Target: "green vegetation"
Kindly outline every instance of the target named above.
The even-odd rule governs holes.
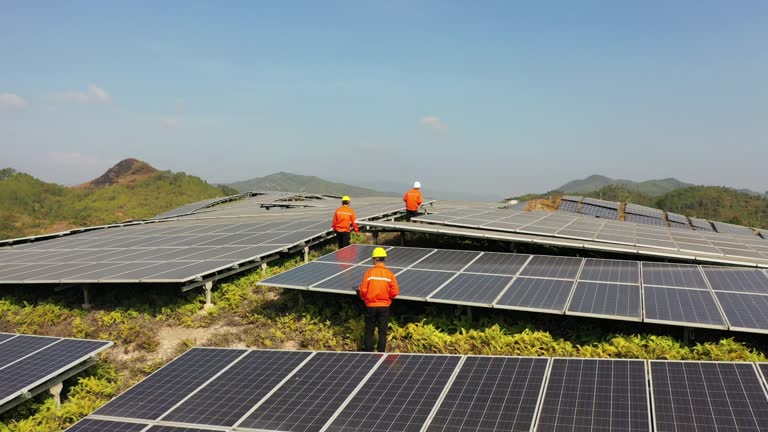
[[[231,189],[224,190],[211,186],[199,178],[182,173],[173,173],[169,171],[155,171],[135,181],[102,186],[70,188],[42,181],[24,173],[17,173],[11,169],[0,170],[0,238],[20,237],[64,230],[74,227],[107,224],[126,220],[147,218],[188,203],[231,193]]]
[[[584,179],[571,181],[556,189],[567,194],[582,194],[595,192],[607,186],[614,185],[623,186],[626,190],[654,197],[660,196],[675,190],[689,187],[694,185],[685,183],[673,178],[643,181],[644,182],[635,182],[630,180],[614,179],[599,175],[593,175]]]
[[[241,192],[255,191],[260,190],[276,191],[299,192],[322,194],[336,195],[340,196],[344,195],[357,196],[390,196],[391,194],[380,192],[370,189],[358,187],[340,183],[330,182],[314,176],[306,176],[283,172],[279,172],[265,177],[257,178],[230,184],[229,186]]]
[[[75,290],[51,294],[40,299],[28,290],[12,296],[6,291],[0,291],[0,331],[114,340],[115,347],[103,354],[99,366],[68,381],[61,409],[57,409],[46,392],[0,416],[0,432],[53,432],[68,427],[167,362],[195,345],[206,346],[326,350],[357,350],[361,345],[363,330],[363,304],[353,296],[274,289],[257,285],[264,275],[257,271],[220,283],[214,292],[215,308],[202,312],[204,298],[198,291],[179,295],[176,289],[166,291],[132,286],[130,290],[92,291],[96,311],[79,310],[80,293]],[[518,312],[478,309],[414,302],[396,301],[393,308],[389,345],[390,351],[432,353],[701,360],[767,361],[765,340],[747,335],[736,335],[704,330],[697,331],[697,340],[687,344],[682,341],[682,331],[673,327]],[[267,277],[301,264],[300,256],[275,262],[268,268]],[[311,252],[312,259],[332,251],[332,246]],[[353,241],[364,242],[365,236],[355,236]],[[392,244],[399,243],[399,238],[391,237]]]

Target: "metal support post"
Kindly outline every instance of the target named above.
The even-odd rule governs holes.
[[[58,411],[61,409],[61,399],[60,395],[63,388],[63,384],[64,383],[60,382],[50,387],[49,391],[51,395],[52,395]]]
[[[378,241],[379,233],[378,231],[373,231],[372,233],[373,241],[374,245],[378,245]]]
[[[84,302],[81,307],[85,310],[90,310],[92,307],[90,300],[89,286],[87,285],[83,285],[82,289],[83,293],[83,298]]]
[[[213,282],[208,281],[210,282],[206,282],[203,286],[205,293],[205,299],[206,301],[204,306],[204,310],[207,310],[213,308],[214,306],[212,302],[212,290]]]
[[[267,275],[267,269],[268,265],[265,261],[264,263],[261,263],[260,266],[262,272],[262,276],[266,277]]]
[[[405,244],[405,232],[401,231],[400,234],[400,246],[404,246]]]
[[[304,264],[309,263],[309,247],[305,247],[303,248],[304,258]]]

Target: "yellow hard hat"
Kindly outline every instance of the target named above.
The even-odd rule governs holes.
[[[351,198],[347,195],[346,195],[342,197],[342,201],[351,201]]]
[[[372,254],[372,258],[386,258],[387,256],[386,250],[380,247],[378,247],[374,249]]]

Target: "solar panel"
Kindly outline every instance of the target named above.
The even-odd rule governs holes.
[[[652,398],[655,431],[725,431],[768,430],[768,399],[754,365],[749,363],[687,362],[659,361],[650,361],[653,400]]]
[[[575,279],[582,263],[584,259],[578,258],[555,256],[534,256],[528,263],[520,274],[522,276],[548,278]]]
[[[503,253],[498,253],[486,252],[465,269],[464,272],[483,273],[487,274],[508,275],[512,276],[517,274],[531,256],[526,255]]]
[[[400,291],[398,298],[403,299],[412,299],[424,301],[432,293],[455,275],[453,272],[448,272],[421,270],[408,269],[396,275]]]
[[[618,202],[607,201],[599,199],[591,198],[584,198],[582,201],[583,203],[606,208],[618,210],[619,206]]]
[[[606,282],[635,284],[639,283],[639,263],[634,261],[614,260],[594,259],[590,258],[585,260],[584,265],[579,276],[579,281],[595,281]]]
[[[629,214],[638,215],[654,218],[662,219],[665,213],[661,210],[645,206],[629,203],[627,203],[625,207],[625,213]]]
[[[459,363],[460,357],[455,356],[390,354],[343,409],[339,413],[326,430],[342,432],[363,430],[368,431],[404,431],[419,430],[425,422]]]
[[[677,229],[681,229],[690,230],[691,228],[688,224],[684,224],[671,221],[669,223],[669,227],[672,228]]]
[[[24,357],[53,344],[61,340],[60,338],[20,335],[4,343],[0,347],[0,365],[4,366],[11,362],[19,361]]]
[[[712,221],[712,224],[717,232],[724,233],[753,236],[755,235],[754,230],[743,226],[732,224],[715,221]]]
[[[112,421],[100,420],[85,418],[66,430],[68,432],[139,432],[146,428],[146,424],[129,423]]]
[[[459,274],[429,298],[429,301],[460,304],[482,305],[490,307],[494,301],[509,284],[513,279],[513,277],[481,274]]]
[[[725,328],[725,323],[719,311],[711,291],[662,287],[643,285],[645,321],[652,322],[675,323],[681,325],[688,325],[695,324],[700,327]]]
[[[194,348],[171,362],[114,399],[106,405],[95,411],[96,415],[142,419],[155,420],[185,398],[192,392],[247,352],[246,350]]]
[[[642,262],[642,276],[644,285],[653,285],[686,288],[709,289],[698,267],[694,265],[680,264],[656,263]]]
[[[577,202],[562,200],[558,209],[558,210],[563,211],[571,212],[575,213],[578,212],[579,207],[579,203]]]
[[[618,211],[611,209],[596,206],[587,204],[582,204],[582,205],[578,212],[581,214],[591,215],[599,218],[610,219],[614,220],[618,219]]]
[[[714,231],[714,229],[711,223],[707,220],[693,217],[689,217],[692,226],[697,230],[710,231],[708,232]]]
[[[407,248],[400,247],[396,248],[393,248],[386,258],[386,265],[390,267],[408,267],[425,257],[433,253],[436,249]]]
[[[591,431],[650,431],[650,419],[646,368],[645,361],[639,360],[571,359],[556,359],[552,359],[552,365],[537,422],[536,431],[572,431],[576,430]]]
[[[674,222],[688,226],[688,218],[685,216],[680,214],[669,212],[667,212],[667,218],[670,222]]]
[[[568,309],[569,314],[580,315],[606,317],[638,321],[642,320],[640,299],[641,295],[640,285],[633,285],[591,282],[580,282],[575,287]]]
[[[479,252],[452,250],[438,250],[438,251],[430,255],[413,266],[412,268],[432,270],[455,271],[460,269],[471,262],[481,254]]]
[[[468,356],[465,361],[426,431],[435,432],[460,432],[479,431],[492,432],[501,431],[526,432],[531,430],[538,404],[539,395],[542,389],[549,359],[540,358],[488,357]]]
[[[34,352],[16,362],[6,365],[0,369],[0,406],[46,381],[70,370],[110,346],[112,342],[75,339],[61,339],[60,341],[50,345],[43,349]],[[0,351],[4,350],[11,341],[0,346]]]
[[[584,197],[582,196],[569,195],[566,195],[562,196],[561,200],[564,201],[580,202]]]
[[[518,277],[493,306],[497,308],[516,309],[530,310],[534,311],[562,313],[564,310],[574,283],[566,280],[542,279],[526,278]]]
[[[232,426],[281,381],[311,355],[308,351],[249,351],[245,357],[241,358],[228,369],[203,387],[170,412],[161,417],[163,421],[224,426]]]
[[[260,282],[261,285],[272,286],[280,286],[287,287],[304,288],[331,277],[353,267],[348,264],[339,264],[314,261],[286,272],[281,273],[266,279]]]
[[[218,432],[217,430],[207,429],[202,429],[198,427],[186,427],[164,426],[153,426],[145,432]]]
[[[716,291],[715,295],[723,310],[731,329],[751,331],[768,332],[768,296],[743,293]]]
[[[354,294],[359,287],[359,286],[365,273],[373,266],[367,265],[360,265],[330,278],[310,286],[309,290]],[[399,270],[391,267],[390,270],[395,273]]]
[[[667,222],[659,217],[652,217],[643,215],[627,214],[625,216],[625,222],[635,223],[647,225],[667,226]]]
[[[320,429],[331,417],[382,358],[381,354],[319,352],[306,363],[298,372],[237,426],[247,428],[301,432]]]
[[[15,337],[16,335],[4,333],[0,333],[0,344],[4,343],[6,341]]]
[[[755,269],[749,269],[725,267],[702,267],[703,270],[713,290],[749,293],[768,294],[768,278],[762,271]]]

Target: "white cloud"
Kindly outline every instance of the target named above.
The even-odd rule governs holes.
[[[429,127],[436,130],[444,129],[446,126],[439,117],[435,116],[425,116],[420,119],[419,122],[422,126]]]
[[[67,102],[90,103],[109,104],[112,100],[111,96],[105,89],[92,84],[84,91],[69,91],[56,94],[56,99]]]
[[[167,128],[177,128],[181,127],[181,119],[177,117],[162,117],[164,118],[160,118],[160,121],[163,126]]]
[[[18,95],[10,93],[0,93],[0,109],[21,109],[27,107],[28,103],[25,99]]]

